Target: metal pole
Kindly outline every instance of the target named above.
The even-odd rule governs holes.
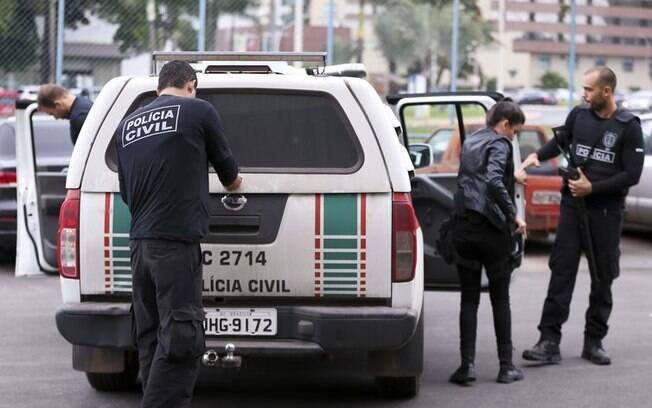
[[[304,0],[295,0],[294,3],[294,46],[293,48],[294,52],[303,52],[303,16]]]
[[[504,37],[505,31],[505,0],[499,0],[499,19],[498,23],[499,39],[499,53],[497,66],[498,66],[496,90],[501,93],[504,92],[505,66],[504,62],[505,58],[505,41]]]
[[[205,46],[206,24],[206,0],[199,0],[199,24],[197,40],[197,51],[205,51]]]
[[[451,76],[450,84],[450,88],[451,92],[455,92],[457,88],[456,83],[458,68],[458,53],[459,31],[459,0],[454,0],[453,7],[453,24],[452,31],[451,58],[450,76]]]
[[[570,40],[569,63],[569,108],[573,106],[574,102],[575,79],[576,61],[576,0],[571,0],[571,36]]]
[[[63,66],[64,29],[65,19],[65,0],[58,0],[58,10],[57,33],[56,66],[56,84],[62,84]]]
[[[327,15],[328,19],[327,26],[327,58],[326,65],[332,65],[333,59],[333,40],[334,42],[333,33],[334,18],[335,8],[335,4],[334,0],[328,0],[327,9]]]
[[[49,30],[47,34],[48,40],[48,83],[56,83],[56,50],[57,28],[57,5],[56,0],[50,0],[48,12],[49,23],[48,24]]]

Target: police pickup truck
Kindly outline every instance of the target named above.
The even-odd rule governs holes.
[[[480,120],[495,100],[488,94],[408,96],[391,100],[402,122],[402,126],[367,81],[323,72],[324,54],[156,53],[153,66],[168,59],[198,62],[198,96],[212,103],[220,113],[232,149],[246,180],[238,194],[228,194],[210,168],[210,232],[202,242],[206,346],[203,362],[207,366],[236,367],[257,356],[333,355],[351,351],[367,353],[368,369],[385,395],[411,397],[418,393],[423,364],[424,324],[424,264],[426,281],[455,272],[440,261],[432,246],[439,224],[451,211],[455,172],[412,177],[414,168],[405,146],[411,133],[429,126],[450,126],[451,118],[464,129],[463,118],[470,106],[469,120]],[[20,214],[18,266],[59,270],[63,304],[56,312],[56,328],[72,346],[72,368],[85,372],[90,385],[99,390],[118,390],[134,386],[138,377],[130,311],[131,274],[129,244],[130,213],[120,196],[113,135],[122,118],[154,99],[158,79],[155,75],[142,77],[117,77],[104,86],[87,118],[74,149],[67,174],[40,173],[33,165],[32,119],[37,105],[20,101],[17,114],[19,151],[25,162],[20,171]],[[67,192],[58,217],[58,229],[46,228],[57,214],[49,197],[65,188]],[[317,62],[318,68],[299,69],[278,60]],[[428,232],[425,247],[421,224]]]

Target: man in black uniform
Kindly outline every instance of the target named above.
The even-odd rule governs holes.
[[[122,121],[114,136],[119,164],[120,191],[131,212],[130,246],[133,281],[132,299],[143,393],[142,407],[189,407],[199,368],[199,358],[204,352],[202,293],[202,269],[200,241],[208,231],[209,185],[208,161],[214,167],[221,183],[230,191],[239,188],[241,181],[236,163],[232,156],[218,113],[210,103],[195,98],[197,82],[196,73],[187,62],[172,61],[164,65],[159,75],[158,97],[151,103],[135,111]]]
[[[45,84],[40,87],[37,100],[39,110],[53,116],[57,119],[69,119],[71,139],[73,144],[75,144],[80,131],[93,104],[88,98],[74,95],[64,88],[58,85],[52,84]]]
[[[601,344],[608,331],[608,321],[613,305],[611,287],[613,280],[619,276],[619,244],[624,212],[624,201],[629,188],[639,182],[644,159],[643,138],[639,119],[630,112],[617,107],[614,98],[616,79],[614,72],[605,66],[587,70],[583,80],[585,107],[575,107],[569,114],[565,123],[565,131],[561,133],[558,142],[564,150],[570,152],[571,161],[578,166],[579,176],[576,180],[571,180],[563,187],[560,217],[555,243],[549,261],[551,276],[539,326],[540,340],[532,349],[523,351],[523,359],[551,363],[559,362],[562,358],[559,347],[562,325],[568,318],[571,299],[576,280],[581,253],[591,244],[595,255],[598,279],[591,277],[591,287],[584,336],[583,358],[600,365],[608,365],[612,361]],[[556,157],[560,153],[554,139],[526,158],[522,168]],[[581,216],[573,198],[584,198],[588,217],[589,230],[594,238],[591,243],[582,238]]]

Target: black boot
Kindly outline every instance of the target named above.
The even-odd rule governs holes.
[[[461,350],[461,359],[462,361],[460,367],[449,377],[449,382],[454,383],[460,385],[467,385],[471,382],[476,381],[474,362],[475,350]]]
[[[524,376],[523,372],[513,364],[512,358],[513,354],[513,350],[511,345],[500,346],[498,350],[498,354],[500,363],[500,368],[498,376],[496,381],[499,383],[505,383],[503,384],[511,383],[517,381],[523,380]]]
[[[611,363],[610,357],[604,349],[600,340],[596,340],[585,337],[583,351],[581,357],[597,365],[610,365]]]
[[[561,356],[559,346],[560,345],[556,342],[548,340],[540,340],[533,348],[524,351],[522,356],[524,360],[532,361],[536,361],[546,363],[557,363],[561,361]]]

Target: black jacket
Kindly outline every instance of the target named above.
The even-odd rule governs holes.
[[[487,217],[492,224],[500,229],[513,228],[516,210],[513,198],[514,194],[514,167],[511,141],[496,133],[493,129],[485,128],[477,131],[465,139],[461,152],[459,173],[457,179],[456,207],[459,213],[465,210],[473,210]]]

